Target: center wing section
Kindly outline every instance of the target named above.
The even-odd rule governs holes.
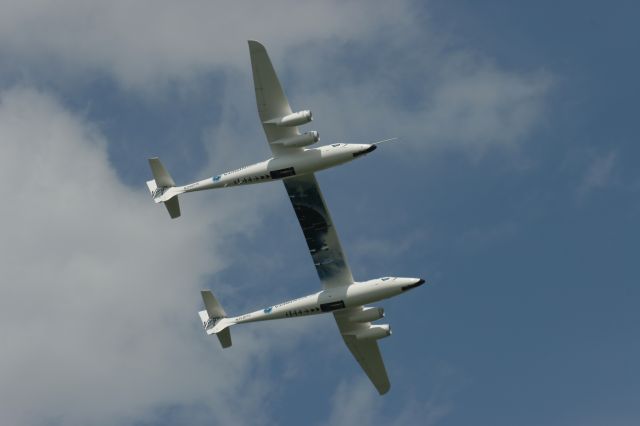
[[[279,80],[264,46],[260,43],[253,40],[248,40],[257,106],[261,122],[270,147],[272,151],[275,155],[281,155],[301,150],[301,148],[285,147],[271,144],[278,140],[296,136],[300,134],[297,126],[287,127],[280,127],[270,123],[268,121],[289,115],[292,111],[287,98],[280,84]]]
[[[288,178],[283,181],[285,187],[303,232],[312,258],[321,282],[324,288],[329,288],[349,285],[353,283],[353,277],[344,255],[335,229],[316,180],[312,173],[299,176]]]
[[[362,309],[362,306],[334,312],[334,317],[344,341],[350,351],[381,395],[387,393],[390,388],[390,384],[384,363],[376,340],[372,338],[366,339],[359,339],[355,337],[356,332],[370,327],[371,323],[354,322],[349,320],[349,315]]]

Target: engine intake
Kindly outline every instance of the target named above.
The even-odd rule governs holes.
[[[375,339],[375,340],[387,337],[392,334],[390,327],[387,323],[382,325],[373,325],[367,329],[361,330],[355,333],[355,336],[358,340]]]
[[[277,140],[271,143],[274,145],[279,145],[287,147],[302,147],[310,145],[318,142],[319,138],[319,133],[316,131],[312,131],[299,135]]]
[[[364,307],[362,311],[353,314],[348,317],[350,321],[362,323],[375,321],[384,317],[384,309],[376,307]]]
[[[266,123],[270,124],[274,124],[279,127],[291,127],[305,124],[313,120],[311,110],[305,110],[297,112],[281,117],[266,121]]]

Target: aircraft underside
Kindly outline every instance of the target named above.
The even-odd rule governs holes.
[[[315,148],[308,148],[319,140],[319,132],[311,131],[300,133],[299,127],[312,121],[312,113],[308,110],[293,112],[290,106],[264,47],[256,41],[249,41],[250,56],[259,117],[273,156],[261,162],[233,170],[182,186],[178,186],[158,158],[148,160],[154,178],[146,183],[155,202],[164,204],[172,219],[180,217],[181,213],[178,196],[185,193],[282,180],[296,217],[300,225],[310,255],[322,286],[322,291],[237,316],[229,316],[212,293],[206,289],[201,292],[205,309],[198,313],[207,335],[216,334],[223,348],[232,346],[230,327],[237,324],[269,320],[291,318],[328,313],[332,313],[346,345],[380,394],[386,393],[391,387],[377,341],[392,334],[389,325],[373,323],[384,317],[384,309],[365,305],[400,294],[424,284],[424,279],[416,278],[384,277],[362,282],[355,281],[340,243],[338,235],[315,177],[314,173],[352,161],[374,151],[378,144],[394,139],[389,139],[369,144],[354,144],[336,143]]]

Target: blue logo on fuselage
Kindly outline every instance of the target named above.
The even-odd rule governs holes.
[[[267,307],[269,308],[266,308],[262,311],[266,314],[268,314],[272,311],[273,307]]]
[[[215,182],[220,180],[221,176],[219,175],[216,176],[211,179]]]

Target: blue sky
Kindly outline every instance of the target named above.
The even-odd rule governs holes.
[[[0,4],[0,172],[4,179],[1,257],[0,326],[4,349],[0,362],[0,423],[20,425],[323,424],[534,425],[634,425],[640,422],[638,245],[640,216],[636,105],[639,92],[637,6],[631,2],[538,2],[531,4],[502,1],[359,2],[308,4],[283,0],[270,4],[223,2],[66,2],[28,2]],[[158,154],[178,182],[187,182],[266,158],[270,154],[257,118],[246,40],[255,37],[266,45],[294,109],[311,109],[323,143],[372,141],[397,135],[401,140],[355,162],[317,175],[356,280],[388,275],[425,277],[431,285],[382,303],[394,334],[380,343],[393,388],[380,398],[347,351],[330,316],[234,327],[234,347],[224,351],[202,333],[197,316],[200,288],[214,289],[228,312],[238,313],[317,291],[319,283],[283,186],[277,183],[181,197],[183,217],[175,222],[149,199],[144,183],[150,176],[145,159]]]

